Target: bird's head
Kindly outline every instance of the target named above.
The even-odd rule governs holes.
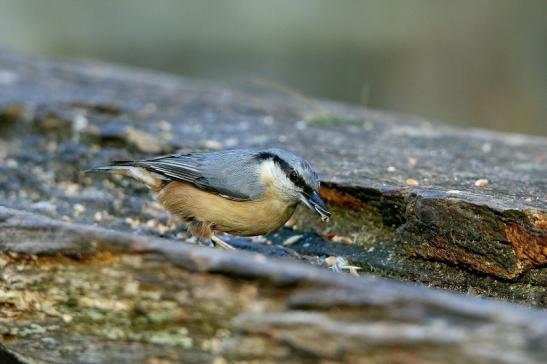
[[[274,189],[278,195],[290,202],[295,203],[301,201],[309,208],[318,213],[323,221],[328,221],[331,214],[323,201],[319,195],[320,182],[318,176],[307,161],[285,150],[279,149],[268,149],[257,153],[256,158],[261,162],[261,175],[270,188]]]

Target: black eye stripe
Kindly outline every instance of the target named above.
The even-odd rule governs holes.
[[[274,161],[281,169],[292,183],[303,190],[305,193],[309,194],[313,193],[313,189],[309,186],[301,175],[297,172],[284,160],[278,156],[272,153],[266,152],[261,152],[256,155],[256,158],[260,160],[265,160],[270,159]]]

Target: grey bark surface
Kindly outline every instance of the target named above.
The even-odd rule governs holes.
[[[341,105],[254,87],[236,89],[172,76],[93,62],[68,63],[0,51],[0,254],[1,354],[12,361],[73,363],[102,362],[317,362],[323,360],[343,363],[408,362],[442,362],[543,363],[547,357],[547,315],[544,311],[472,296],[483,295],[544,307],[547,303],[547,140],[543,138],[446,127],[423,119]],[[286,148],[308,159],[323,179],[321,194],[333,211],[333,222],[325,224],[303,209],[298,210],[290,226],[260,241],[235,237],[226,239],[241,250],[234,253],[196,246],[156,203],[146,189],[131,180],[85,175],[82,170],[117,159],[131,159],[178,151],[271,146]],[[342,256],[365,271],[360,278],[329,272],[323,260],[329,256]],[[378,275],[466,293],[444,292],[414,284],[385,280]]]

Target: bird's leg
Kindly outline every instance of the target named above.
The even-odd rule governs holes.
[[[206,238],[210,240],[214,245],[221,247],[225,249],[229,249],[234,250],[235,248],[221,239],[215,236],[210,223],[203,222],[196,220],[194,220],[189,223],[189,229],[193,236],[195,236],[199,239],[200,238]]]
[[[231,245],[228,243],[227,243],[213,234],[212,234],[210,238],[213,243],[218,246],[225,249],[235,250],[235,248]]]

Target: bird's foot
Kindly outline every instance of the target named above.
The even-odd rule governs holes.
[[[326,257],[325,261],[332,271],[337,272],[343,272],[344,269],[348,270],[350,274],[355,276],[359,276],[358,270],[362,269],[361,268],[357,266],[353,266],[348,263],[347,259],[341,256],[331,256],[327,258]]]
[[[235,248],[231,245],[225,242],[221,239],[214,235],[212,235],[210,239],[215,245],[225,249],[235,250]]]

